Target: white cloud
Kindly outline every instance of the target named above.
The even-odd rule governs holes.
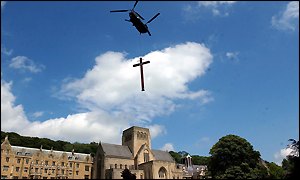
[[[286,8],[284,12],[273,16],[271,22],[273,27],[280,30],[295,30],[298,24],[299,27],[299,1],[293,1],[288,3]]]
[[[7,2],[5,1],[1,1],[1,9],[2,11],[4,7]]]
[[[6,54],[4,55],[10,56],[12,54],[13,50],[12,49],[8,50],[4,45],[1,45],[1,53]]]
[[[8,83],[2,80],[1,81],[1,131],[11,131],[19,133],[23,135],[43,137],[51,138],[57,140],[67,140],[73,142],[89,142],[94,141],[99,142],[100,140],[104,142],[120,143],[120,134],[124,129],[129,127],[128,121],[123,119],[117,115],[113,116],[101,111],[81,113],[69,115],[65,118],[59,118],[49,119],[43,122],[35,121],[29,121],[25,113],[22,105],[14,105],[15,97],[11,92],[12,82]],[[42,115],[43,113],[37,111],[36,116]]]
[[[281,149],[278,153],[277,151],[274,155],[275,161],[276,164],[281,165],[283,159],[285,158],[293,152],[293,149],[289,148],[283,148],[285,149]]]
[[[210,140],[210,138],[208,137],[204,137],[200,138],[200,141],[203,142],[209,142]]]
[[[166,143],[161,149],[161,150],[166,151],[175,151],[172,143]]]
[[[199,8],[203,7],[210,10],[214,16],[222,16],[224,17],[229,15],[228,8],[229,7],[235,3],[237,2],[235,1],[199,1],[196,6],[194,6],[188,5],[184,7],[184,11],[190,14],[189,16],[188,14],[189,19],[193,17],[195,19],[197,19],[197,13],[201,12],[201,9]]]
[[[69,115],[65,118],[59,118],[51,119],[41,122],[36,121],[31,124],[26,130],[22,131],[22,134],[27,134],[33,136],[45,137],[55,139],[67,140],[73,142],[89,142],[93,141],[97,142],[101,141],[103,142],[116,143],[121,144],[121,133],[125,128],[129,127],[128,122],[121,118],[112,116],[102,111],[93,112],[79,113],[77,114]]]
[[[24,112],[23,107],[22,105],[14,105],[15,97],[11,92],[11,90],[12,82],[6,82],[2,80],[1,81],[1,130],[8,131],[19,131],[23,128],[29,124],[29,122]]]
[[[194,100],[203,103],[208,102],[211,97],[210,92],[205,90],[190,91],[187,84],[195,79],[204,75],[208,67],[212,61],[212,56],[208,48],[201,44],[190,42],[164,49],[160,51],[155,51],[145,55],[143,59],[152,61],[151,63],[144,66],[145,84],[146,92],[141,92],[140,87],[140,75],[139,68],[131,67],[139,58],[125,59],[123,53],[113,52],[108,52],[101,55],[96,58],[96,64],[80,79],[70,79],[64,83],[61,89],[60,96],[67,96],[72,99],[76,99],[81,106],[86,109],[86,112],[68,115],[67,117],[60,117],[46,120],[42,122],[28,120],[21,105],[14,105],[15,98],[10,91],[10,83],[1,82],[1,120],[2,130],[7,131],[14,131],[23,135],[43,137],[70,141],[89,142],[93,141],[98,142],[121,143],[121,134],[123,130],[133,125],[149,127],[152,139],[167,132],[165,127],[161,125],[152,123],[152,118],[170,113],[177,107],[176,100],[179,99]]]
[[[226,52],[226,56],[228,59],[233,60],[237,62],[239,61],[238,54],[239,56],[239,52]]]
[[[235,1],[199,1],[198,4],[199,7],[202,7],[203,6],[207,8],[211,9],[214,16],[228,16],[229,14],[229,13],[226,9],[226,7],[230,6],[235,3],[237,2]]]
[[[32,113],[33,117],[37,118],[43,116],[44,112],[42,111],[36,111],[38,112],[34,112],[33,115]]]
[[[204,102],[210,98],[210,92],[203,90],[192,92],[188,89],[187,83],[205,74],[206,70],[212,61],[212,56],[208,48],[201,44],[190,42],[187,43],[178,45],[158,51],[151,52],[143,57],[144,60],[150,60],[150,64],[144,65],[145,91],[141,93],[140,82],[140,73],[139,68],[133,68],[132,65],[136,63],[139,58],[125,59],[124,54],[116,52],[108,52],[97,57],[95,66],[91,69],[87,71],[83,78],[79,79],[73,80],[63,85],[61,92],[63,96],[75,97],[81,105],[91,110],[99,109],[130,114],[137,120],[150,121],[154,116],[167,114],[173,111],[176,106],[173,100],[180,99],[190,99]]]
[[[44,65],[37,65],[30,59],[24,56],[18,56],[13,58],[12,58],[11,62],[9,66],[9,67],[17,69],[22,69],[27,70],[33,73],[41,72],[45,67]]]
[[[33,79],[30,77],[25,77],[22,81],[23,83],[27,83],[31,81]]]
[[[199,1],[198,4],[199,6],[210,7],[216,7],[222,5],[231,5],[237,2],[235,1]]]
[[[149,128],[150,134],[152,139],[153,139],[159,135],[167,134],[165,133],[167,132],[165,128],[165,127],[160,125],[154,124],[155,125],[146,126],[146,128]]]

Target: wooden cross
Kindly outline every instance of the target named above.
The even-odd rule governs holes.
[[[150,63],[150,61],[142,62],[142,58],[140,58],[140,62],[138,64],[134,64],[133,67],[140,66],[141,80],[142,91],[146,91],[144,89],[144,84],[143,69],[143,65],[149,63]]]

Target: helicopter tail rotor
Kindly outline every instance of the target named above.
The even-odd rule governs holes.
[[[156,14],[156,15],[149,20],[146,24],[150,23],[152,21],[159,15],[161,14],[159,13]]]

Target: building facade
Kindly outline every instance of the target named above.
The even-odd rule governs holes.
[[[122,145],[111,144],[105,143],[99,143],[97,152],[95,156],[95,160],[93,165],[95,170],[93,174],[93,179],[122,179],[121,172],[125,169],[129,169],[131,173],[135,175],[137,179],[183,179],[183,173],[182,168],[179,167],[169,153],[165,151],[151,149],[151,139],[149,129],[135,126],[130,128],[123,131],[122,140]]]
[[[7,136],[4,141],[1,145],[1,179],[91,179],[92,172],[93,160],[90,154],[75,153],[74,150],[71,152],[48,150],[43,149],[31,148],[16,146],[12,146],[9,141]]]

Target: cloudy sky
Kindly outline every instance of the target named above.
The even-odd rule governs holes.
[[[207,156],[211,147],[223,136],[230,134],[238,135],[248,140],[261,154],[263,159],[279,163],[288,152],[285,148],[290,138],[299,139],[299,2],[237,2],[233,1],[205,2],[139,2],[135,9],[145,18],[145,22],[159,12],[159,16],[148,25],[152,35],[140,34],[132,25],[123,19],[128,19],[128,13],[109,13],[115,9],[131,9],[134,2],[1,2],[1,130],[8,132],[12,131],[24,135],[43,137],[59,140],[88,143],[92,141],[121,144],[121,131],[133,125],[150,128],[152,139],[152,148],[179,151],[184,150],[193,154]],[[141,92],[139,67],[132,67],[141,57],[151,63],[144,66],[145,91]]]

